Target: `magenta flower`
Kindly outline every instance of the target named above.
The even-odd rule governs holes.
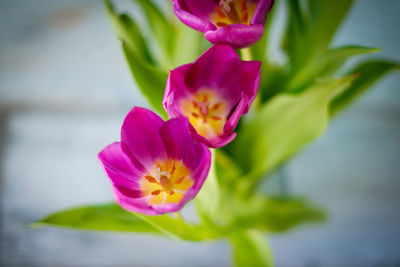
[[[126,210],[151,215],[157,215],[182,209],[183,205],[196,196],[207,176],[210,166],[211,154],[208,148],[202,144],[194,142],[189,133],[190,123],[184,118],[172,119],[166,122],[153,112],[147,109],[135,107],[129,113],[125,119],[121,131],[121,142],[116,142],[108,146],[99,153],[99,158],[113,185],[113,191],[117,202]]]
[[[236,135],[233,131],[237,124],[241,115],[247,113],[251,104],[257,93],[260,81],[260,70],[261,62],[257,61],[241,61],[238,55],[233,48],[228,45],[222,44],[216,44],[199,57],[194,63],[183,65],[171,71],[168,79],[163,102],[164,107],[170,117],[187,117],[196,131],[195,138],[210,147],[218,148],[225,145],[234,139]]]
[[[275,1],[273,0],[172,0],[174,12],[179,19],[185,24],[194,29],[204,33],[205,38],[213,44],[220,43],[226,43],[235,48],[242,48],[250,46],[256,42],[262,37],[267,16]]]

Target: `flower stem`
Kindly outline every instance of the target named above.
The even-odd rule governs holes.
[[[180,211],[173,213],[175,218],[180,220],[183,221],[184,221],[184,219]]]
[[[250,61],[254,58],[252,58],[252,53],[250,47],[245,48],[241,49],[240,48],[240,52],[242,60],[249,61]]]
[[[197,210],[201,219],[202,219],[203,223],[210,224],[212,220],[216,218],[219,212],[220,190],[219,184],[217,180],[216,173],[216,164],[215,149],[211,149],[212,157],[212,162],[208,176],[203,185],[201,190],[196,198],[196,202]]]
[[[237,231],[232,233],[229,237],[233,247],[233,260],[236,266],[257,266],[270,267],[274,266],[273,260],[273,256],[268,242],[263,232],[255,230],[247,230],[245,231]]]

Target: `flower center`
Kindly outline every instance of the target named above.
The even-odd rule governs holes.
[[[217,121],[222,120],[217,111],[221,105],[221,102],[216,102],[212,104],[210,102],[208,98],[208,94],[203,94],[200,98],[202,99],[200,100],[192,100],[193,110],[194,111],[190,114],[194,117],[197,118],[201,118],[203,121],[203,123],[207,123],[208,120],[212,120]]]
[[[197,92],[192,96],[188,98],[181,101],[181,110],[184,116],[188,117],[191,124],[195,128],[199,135],[203,136],[207,138],[212,138],[221,135],[229,113],[228,106],[224,100],[216,95],[215,91],[204,89]]]
[[[178,203],[182,198],[188,189],[193,185],[193,181],[190,176],[190,172],[182,162],[174,159],[170,159],[165,161],[157,161],[151,171],[144,176],[141,181],[141,188],[142,194],[148,198],[148,203],[151,205],[155,204]]]
[[[216,12],[211,16],[211,21],[218,27],[224,27],[230,24],[245,24],[249,25],[250,19],[252,14],[253,14],[257,4],[255,3],[248,2],[248,0],[220,0],[218,4],[215,7]]]

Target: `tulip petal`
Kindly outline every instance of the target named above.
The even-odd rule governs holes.
[[[257,61],[242,61],[241,64],[239,73],[240,77],[240,87],[243,88],[243,92],[247,95],[248,101],[244,110],[245,115],[248,111],[258,92],[260,84],[261,74],[261,62]]]
[[[199,7],[191,2],[190,1],[176,0],[172,0],[173,4],[173,10],[175,14],[181,22],[194,29],[204,33],[211,30],[215,30],[217,28],[207,20],[209,10],[210,6],[208,6],[209,1],[196,1],[196,3],[200,3]],[[193,9],[194,13],[188,10],[190,6]],[[191,3],[185,3],[189,1]]]
[[[196,0],[176,0],[175,2],[182,8],[196,16],[203,19],[208,19],[208,18],[210,14],[211,13],[215,11],[216,2],[212,0],[200,0],[202,1]]]
[[[164,108],[167,112],[168,116],[171,118],[175,117],[179,114],[180,115],[181,113],[178,107],[173,103],[173,99],[177,98],[178,99],[190,96],[191,90],[185,83],[185,78],[192,67],[193,63],[187,64],[179,67],[170,72],[170,74],[168,78],[164,95],[163,104]]]
[[[224,44],[219,44],[213,46],[205,52],[194,62],[192,67],[185,80],[185,81],[189,88],[212,87],[219,87],[227,79],[230,74],[239,68],[240,60],[238,55],[233,48],[228,45]]]
[[[131,160],[131,158],[122,151],[121,144],[120,142],[115,142],[104,149],[99,153],[98,157],[106,173],[107,173],[114,185],[127,187],[132,188],[137,188],[139,187],[137,182],[142,176],[144,172],[144,168],[141,164],[137,162],[134,164]]]
[[[274,4],[275,0],[260,0],[258,4],[250,22],[250,24],[265,24],[266,22],[267,16],[269,12],[272,8]]]
[[[158,133],[158,129],[162,126],[163,121],[158,115],[151,111],[143,108],[134,107],[128,114],[125,119],[121,131],[121,142],[126,146],[122,146],[123,150],[128,149],[128,151],[125,151],[128,155],[132,155],[138,159],[146,168],[152,165],[156,159],[165,159],[166,157],[165,147]]]
[[[146,197],[142,197],[138,198],[134,197],[134,194],[130,193],[129,189],[125,188],[117,187],[114,186],[112,187],[115,199],[118,204],[125,209],[132,212],[136,212],[149,215],[159,215],[163,213],[156,210],[149,205],[148,206]]]
[[[168,158],[182,160],[185,165],[192,171],[196,169],[199,163],[207,152],[209,150],[201,144],[194,143],[191,133],[195,131],[189,122],[187,118],[182,117],[180,118],[171,119],[164,123],[160,129],[160,135],[164,142],[167,152]]]
[[[264,26],[261,24],[246,25],[242,24],[231,24],[227,26],[219,28],[214,31],[207,31],[204,35],[206,39],[212,43],[226,43],[230,44],[233,48],[244,48],[249,46],[253,44],[259,40],[262,36],[264,32]]]
[[[229,117],[224,127],[224,130],[225,134],[231,134],[232,132],[236,127],[242,114],[243,114],[245,109],[248,104],[248,100],[247,96],[243,93],[242,92],[242,97],[240,101],[235,108]]]

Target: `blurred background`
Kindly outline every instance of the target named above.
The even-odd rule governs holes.
[[[112,197],[110,185],[96,158],[97,153],[108,144],[119,139],[120,127],[125,115],[133,105],[146,106],[146,101],[138,92],[130,75],[117,40],[104,13],[101,1],[55,0],[30,1],[26,0],[0,1],[0,266],[230,266],[230,247],[223,241],[204,243],[186,243],[149,236],[118,233],[85,232],[53,228],[31,229],[26,225],[53,211],[71,206],[109,201]],[[295,158],[286,169],[290,189],[294,194],[305,195],[328,210],[331,218],[324,224],[301,226],[287,233],[269,236],[277,266],[400,266],[400,74],[391,74],[384,79],[360,101],[332,123],[325,135]],[[335,45],[356,44],[383,48],[378,56],[399,61],[400,0],[359,0],[336,37]],[[130,1],[117,1],[119,9],[137,12]]]

